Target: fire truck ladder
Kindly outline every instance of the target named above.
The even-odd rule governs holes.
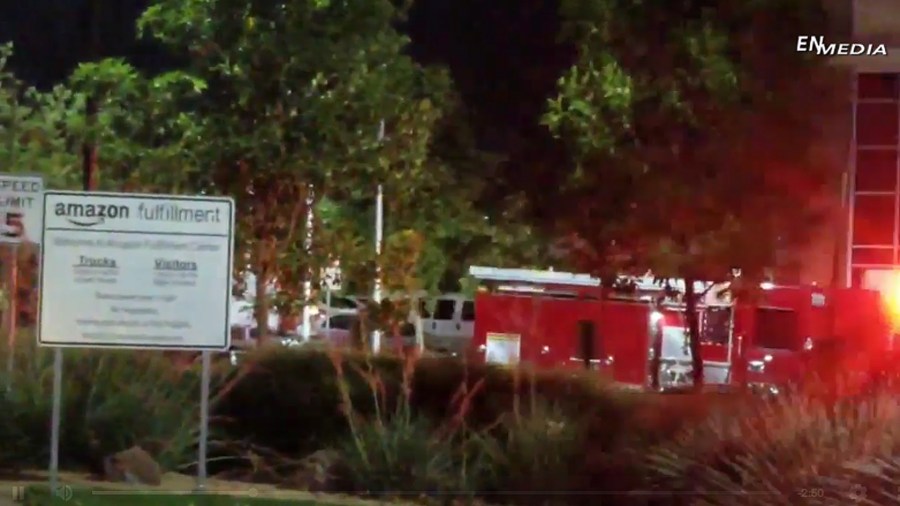
[[[476,279],[484,281],[572,286],[599,287],[603,282],[599,279],[589,275],[549,270],[540,270],[513,268],[501,268],[478,266],[470,266],[469,275]],[[667,283],[671,289],[683,293],[686,282],[682,279],[669,279],[662,283],[651,275],[647,275],[631,277],[621,275],[621,280],[633,283],[637,292],[661,292]],[[702,281],[695,281],[695,293],[703,293],[712,284]]]
[[[500,268],[476,266],[470,266],[469,275],[476,279],[487,281],[517,283],[540,284],[567,286],[580,286],[595,287],[600,286],[601,280],[585,274],[579,274],[546,270],[539,270],[508,268]]]

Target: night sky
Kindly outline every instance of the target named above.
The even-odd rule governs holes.
[[[555,186],[559,169],[567,163],[564,151],[539,124],[539,117],[559,75],[572,63],[575,52],[559,43],[558,0],[417,0],[405,30],[412,38],[411,54],[422,62],[447,65],[468,108],[478,118],[471,123],[481,147],[502,155],[506,161],[499,167],[489,192],[481,196],[480,205],[491,208],[509,195],[525,192],[531,195],[531,215],[537,219],[548,214],[554,204],[546,188]],[[151,73],[173,67],[173,58],[151,43],[135,41],[135,20],[152,0],[9,0],[0,3],[0,41],[12,41],[16,49],[12,66],[17,75],[31,84],[44,88],[64,79],[79,62],[106,57],[124,57],[140,69]]]
[[[447,64],[466,102],[479,116],[479,137],[487,147],[503,151],[512,156],[535,160],[535,148],[547,153],[549,140],[538,125],[537,118],[560,73],[571,61],[571,51],[557,43],[558,25],[557,2],[553,0],[418,0],[407,29],[413,40],[412,54],[422,62]],[[78,62],[109,56],[126,57],[139,68],[152,72],[171,66],[171,59],[151,44],[134,41],[134,21],[151,0],[30,0],[0,2],[0,41],[13,41],[16,49],[13,67],[18,76],[37,86],[46,87],[65,78]]]

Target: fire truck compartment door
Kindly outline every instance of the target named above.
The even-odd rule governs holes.
[[[576,354],[569,358],[570,362],[575,363],[592,370],[598,370],[614,365],[614,357],[605,353],[606,350],[601,336],[596,333],[596,326],[593,321],[582,320],[578,322],[578,333],[575,348]]]

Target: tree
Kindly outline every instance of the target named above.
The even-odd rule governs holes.
[[[146,77],[122,59],[110,58],[98,61],[79,64],[67,80],[66,87],[78,97],[79,116],[66,133],[70,145],[79,145],[82,157],[91,157],[91,161],[81,159],[82,167],[92,163],[91,186],[108,191],[178,192],[191,189],[190,185],[200,168],[193,149],[195,141],[200,134],[196,118],[190,106],[205,89],[205,83],[184,72],[174,71]]]
[[[493,174],[502,157],[477,148],[468,112],[457,97],[447,99],[446,113],[438,119],[432,136],[419,149],[419,163],[424,169],[415,171],[396,170],[385,181],[385,231],[384,250],[379,262],[384,293],[389,293],[390,307],[370,307],[372,323],[393,331],[420,307],[409,303],[424,293],[461,289],[461,281],[471,263],[522,265],[537,262],[541,251],[538,235],[530,224],[517,220],[516,199],[485,199],[488,190],[493,189],[486,175]],[[339,202],[328,200],[321,202],[317,214],[322,222],[315,244],[330,251],[340,251],[357,261],[341,263],[345,273],[345,290],[366,293],[371,290],[376,266],[373,250],[374,205],[370,194],[358,199],[346,198]]]
[[[276,280],[284,312],[308,301],[297,292],[323,262],[308,251],[306,219],[308,207],[326,196],[337,202],[373,198],[376,181],[415,179],[433,122],[440,115],[442,98],[449,84],[443,72],[424,69],[403,53],[408,41],[393,25],[406,11],[387,0],[355,0],[347,2],[304,0],[291,2],[222,0],[207,2],[189,0],[158,0],[143,14],[138,29],[188,57],[190,74],[208,85],[201,98],[194,103],[200,131],[194,149],[201,171],[193,181],[198,189],[234,196],[238,207],[237,275],[250,265],[257,278],[256,322],[268,321],[269,305],[264,288]],[[377,136],[383,122],[386,136]]]
[[[12,45],[2,45],[0,49],[0,160],[4,172],[19,172],[38,173],[44,176],[49,187],[68,188],[76,181],[78,160],[70,151],[66,143],[66,133],[76,121],[76,112],[80,98],[61,85],[46,92],[40,92],[34,88],[27,86],[8,70],[7,63],[13,52]]]
[[[81,64],[66,82],[44,91],[25,85],[6,69],[6,63],[12,55],[12,46],[0,46],[0,159],[4,172],[41,174],[47,187],[53,189],[80,189],[82,168],[80,148],[86,139],[94,146],[100,144],[99,164],[108,167],[101,188],[111,190],[170,190],[191,171],[183,141],[191,135],[189,115],[178,110],[179,103],[170,97],[190,97],[189,89],[196,84],[180,73],[169,73],[147,80],[120,59]],[[36,300],[35,250],[23,247],[20,251],[21,312],[29,316]],[[99,110],[92,125],[86,121],[85,112],[88,96],[96,97]]]
[[[435,205],[426,210],[418,209],[416,218],[431,225],[429,238],[423,258],[422,269],[431,271],[432,288],[457,291],[471,264],[517,267],[531,266],[538,267],[548,259],[548,249],[542,235],[526,215],[525,195],[521,192],[496,192],[503,183],[494,178],[502,178],[502,167],[509,161],[508,156],[486,149],[479,144],[475,128],[480,119],[460,101],[442,121],[433,145],[434,169],[426,187]]]
[[[807,230],[831,211],[821,204],[838,171],[812,156],[822,117],[837,103],[837,82],[825,62],[795,51],[796,35],[824,26],[819,2],[811,0],[776,0],[707,2],[699,0],[663,2],[564,0],[562,4],[568,36],[579,46],[579,59],[559,80],[559,94],[550,100],[543,122],[566,144],[572,157],[571,170],[558,175],[561,187],[558,234],[571,238],[571,253],[584,265],[605,275],[652,272],[660,278],[685,278],[686,325],[694,362],[694,386],[701,387],[703,380],[694,280],[729,281],[737,267],[745,286],[754,286],[777,262],[778,253],[804,242]]]
[[[69,152],[64,134],[76,119],[74,112],[79,98],[65,87],[57,87],[45,92],[40,92],[33,87],[27,86],[8,70],[7,64],[13,53],[12,45],[1,45],[0,50],[0,164],[4,173],[26,173],[43,175],[47,187],[68,188],[77,180],[78,159]],[[36,248],[24,243],[20,248],[3,248],[7,253],[3,262],[5,269],[18,262],[17,277],[17,293],[4,296],[15,296],[15,310],[23,324],[27,325],[34,321],[37,299]],[[33,239],[40,230],[27,230],[25,234]],[[41,206],[42,202],[33,202],[32,206]]]

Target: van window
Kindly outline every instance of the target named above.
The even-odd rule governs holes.
[[[330,322],[330,329],[350,330],[354,324],[357,319],[356,315],[344,314],[340,315],[336,315],[331,317]]]
[[[731,323],[731,307],[708,307],[703,313],[701,321],[701,342],[707,344],[728,345]]]
[[[341,297],[332,297],[330,302],[332,303],[330,307],[340,309],[358,309],[359,305],[355,300],[347,298]]]
[[[438,320],[451,320],[455,317],[456,302],[451,299],[439,299],[435,306],[435,310],[433,319]]]
[[[475,309],[473,301],[464,301],[462,306],[461,313],[461,317],[463,321],[474,321],[475,317]]]
[[[790,350],[797,350],[802,345],[797,338],[798,326],[798,318],[796,312],[788,309],[768,308],[757,308],[755,342],[757,346],[764,348]]]

